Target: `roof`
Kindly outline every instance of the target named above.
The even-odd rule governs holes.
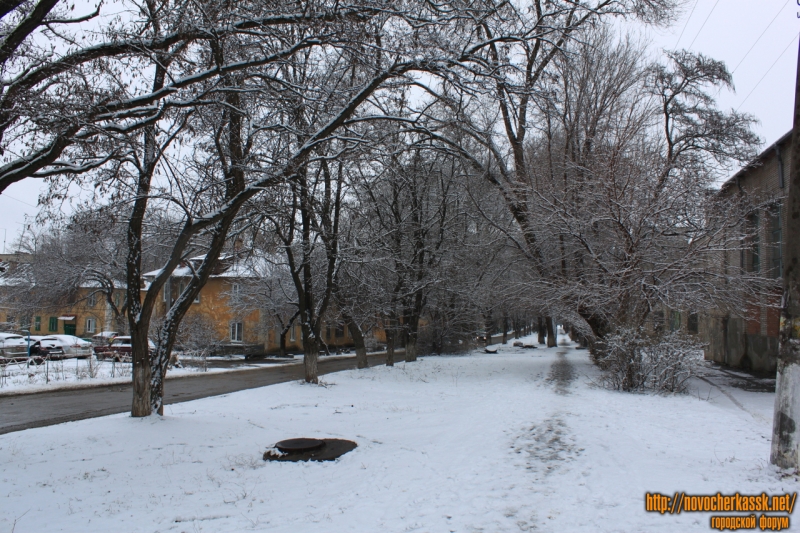
[[[240,258],[234,254],[226,254],[221,256],[211,278],[229,278],[233,279],[256,278],[264,277],[272,269],[272,264],[261,258]],[[205,258],[205,256],[197,256],[186,260],[173,270],[171,277],[184,278],[192,277],[193,271],[197,269]],[[158,269],[143,274],[147,285],[154,278],[162,273],[163,269]],[[192,263],[191,268],[187,263]]]
[[[32,269],[32,263],[0,263],[0,286],[13,287],[17,287],[21,286],[32,287],[36,286],[35,272]],[[74,288],[85,289],[105,289],[105,285],[95,280],[80,280]],[[127,285],[124,281],[117,280],[113,280],[114,288],[117,290],[125,289]],[[10,268],[3,268],[9,264]]]
[[[789,131],[764,150],[754,159],[742,168],[735,174],[721,185],[720,190],[721,192],[732,186],[749,171],[761,165],[765,159],[771,155],[775,151],[777,147],[791,141],[792,134],[793,130],[790,129]]]

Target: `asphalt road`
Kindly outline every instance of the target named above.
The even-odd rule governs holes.
[[[132,399],[132,384],[116,384],[82,389],[55,391],[9,396],[0,396],[0,434],[130,411]],[[166,382],[166,393],[165,404],[171,404],[301,379],[305,376],[303,364],[290,364],[224,373],[202,374],[171,379]],[[321,357],[318,363],[319,375],[357,368],[355,357],[331,359]],[[385,364],[385,354],[369,355],[369,366]]]

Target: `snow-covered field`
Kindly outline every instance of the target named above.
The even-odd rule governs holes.
[[[0,436],[0,532],[227,532],[252,530],[282,532],[375,532],[660,531],[709,531],[710,513],[657,514],[645,512],[645,492],[701,494],[732,493],[784,493],[799,490],[796,477],[782,477],[768,463],[773,394],[714,387],[700,380],[691,396],[653,396],[612,392],[591,385],[597,375],[585,352],[563,347],[525,351],[507,346],[496,355],[479,354],[457,357],[425,357],[417,363],[324,375],[324,387],[294,382],[168,406],[164,418],[137,419],[116,415]],[[345,438],[358,442],[358,448],[333,463],[264,463],[261,454],[278,440],[300,436]]]

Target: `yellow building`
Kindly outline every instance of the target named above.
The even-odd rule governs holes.
[[[19,307],[6,305],[0,308],[0,321],[6,330],[29,330],[34,335],[62,334],[73,335],[84,338],[88,338],[105,331],[120,331],[120,325],[114,318],[113,310],[105,298],[105,294],[97,292],[98,288],[86,287],[80,287],[71,300],[75,303],[55,304],[51,307],[45,307],[27,312],[21,311]],[[113,297],[119,300],[124,298],[124,289],[119,289],[114,292]]]
[[[220,352],[253,354],[276,353],[280,348],[281,326],[270,316],[258,309],[247,309],[240,305],[234,305],[235,296],[245,284],[264,274],[257,272],[249,265],[237,260],[235,256],[224,256],[187,312],[181,326],[184,340],[190,337]],[[113,331],[123,335],[127,330],[127,319],[116,320],[113,308],[99,285],[88,283],[74,291],[67,301],[32,309],[18,301],[26,295],[18,290],[12,290],[17,283],[14,275],[7,275],[15,266],[24,265],[27,258],[15,256],[0,257],[0,269],[7,273],[0,277],[0,330],[14,331],[29,330],[35,335],[68,334],[89,338],[100,333]],[[150,327],[155,327],[189,282],[193,270],[185,262],[175,270],[159,296]],[[324,344],[320,350],[333,350],[353,344],[350,333],[341,321],[333,319],[322,328],[321,337]],[[301,352],[303,348],[300,324],[295,322],[286,335],[286,349],[290,352]],[[125,287],[119,287],[112,292],[112,302],[118,310],[125,298]],[[160,269],[144,274],[143,298]],[[203,258],[197,257],[189,260],[197,267]]]
[[[245,262],[240,261],[233,255],[221,257],[215,270],[185,315],[181,326],[188,336],[195,335],[218,347],[219,351],[252,354],[274,353],[279,351],[281,326],[259,309],[244,309],[234,304],[236,296],[246,283],[262,275]],[[154,322],[165,316],[166,312],[186,287],[193,272],[203,260],[202,256],[189,259],[193,266],[184,262],[175,269],[160,295],[154,314]],[[325,326],[321,333],[322,339],[329,349],[352,345],[352,338],[342,323],[334,321]],[[300,324],[295,322],[286,335],[286,349],[290,352],[299,352],[303,350]],[[145,292],[152,281],[161,271],[157,270],[144,274]]]
[[[108,301],[105,292],[100,292],[99,287],[85,286],[78,289],[72,299],[74,303],[55,307],[42,309],[40,313],[34,314],[31,320],[30,333],[44,335],[51,333],[60,333],[88,338],[103,332],[115,331],[120,332],[125,326],[124,322],[125,318],[121,317],[123,324],[116,319],[112,306]],[[125,288],[118,288],[113,291],[112,296],[115,307],[120,308],[125,296]]]
[[[5,330],[18,331],[29,330],[33,335],[66,334],[89,338],[103,331],[119,331],[120,325],[115,319],[113,308],[107,299],[105,290],[95,283],[87,283],[80,286],[63,301],[54,302],[50,305],[32,307],[29,302],[37,300],[31,292],[36,291],[35,286],[27,291],[20,291],[19,287],[24,286],[14,274],[14,270],[24,268],[31,258],[29,254],[5,254],[0,257],[0,271],[4,273],[0,287],[2,294],[0,306],[0,323]],[[124,286],[112,291],[112,301],[118,309],[124,300]]]

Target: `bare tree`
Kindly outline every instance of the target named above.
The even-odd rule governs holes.
[[[93,208],[86,207],[80,209],[63,221],[58,221],[57,216],[48,216],[50,223],[41,227],[32,225],[21,234],[17,249],[30,254],[30,262],[17,273],[16,282],[8,286],[4,297],[14,300],[13,306],[25,317],[36,310],[75,305],[97,300],[104,302],[115,330],[124,332],[127,328],[127,293],[125,285],[126,266],[125,229],[126,214],[107,207]],[[144,237],[143,262],[149,269],[162,262],[160,242],[169,238],[170,223],[155,213],[152,220],[157,226],[147,228]],[[158,234],[149,233],[154,229]]]
[[[708,90],[730,86],[730,76],[721,63],[685,52],[667,53],[667,64],[645,65],[637,44],[625,40],[615,45],[609,32],[584,32],[576,25],[563,28],[558,45],[542,57],[542,48],[525,49],[519,69],[505,69],[506,62],[516,57],[492,47],[487,60],[496,67],[491,77],[494,89],[478,97],[450,98],[428,129],[438,128],[437,139],[445,147],[456,150],[502,192],[507,208],[519,227],[523,252],[531,265],[526,284],[544,303],[549,314],[577,314],[598,340],[622,324],[640,324],[654,307],[709,309],[725,300],[731,305],[748,286],[743,272],[723,274],[707,268],[723,249],[738,249],[742,244],[737,218],[722,218],[718,214],[736,207],[736,200],[713,197],[709,188],[727,163],[747,160],[753,153],[758,138],[750,131],[751,116],[718,111]],[[495,129],[495,116],[485,113],[487,103],[495,108],[503,129]],[[545,320],[550,344],[555,341],[553,320]]]
[[[299,218],[299,261],[290,267],[300,296],[300,317],[307,348],[306,379],[315,381],[318,332],[330,298],[337,260],[341,157],[367,142],[370,124],[388,120],[403,122],[427,139],[439,139],[442,132],[432,131],[419,120],[435,108],[422,107],[400,116],[387,114],[385,102],[394,100],[403,87],[420,86],[453,109],[452,88],[464,89],[466,108],[477,109],[480,98],[490,97],[502,112],[516,114],[517,126],[505,115],[506,145],[512,149],[515,165],[507,166],[499,146],[478,129],[456,128],[491,154],[491,162],[481,162],[468,148],[454,151],[499,186],[523,234],[533,263],[541,263],[532,222],[514,181],[527,177],[523,146],[530,96],[549,63],[576,30],[603,16],[636,15],[652,21],[668,16],[671,0],[599,0],[581,5],[567,0],[536,2],[530,11],[511,4],[478,3],[474,5],[383,2],[286,4],[196,2],[160,4],[148,1],[136,6],[136,17],[124,17],[99,33],[108,41],[84,48],[70,43],[65,52],[36,54],[33,63],[17,62],[0,101],[0,123],[11,162],[0,171],[0,190],[26,176],[61,177],[60,184],[91,179],[121,205],[129,206],[126,281],[134,364],[133,416],[143,416],[162,411],[164,378],[171,350],[184,314],[214,269],[246,204],[269,199],[270,188],[289,186],[292,207]],[[392,331],[402,323],[408,360],[415,359],[419,320],[432,282],[424,273],[442,256],[428,252],[445,241],[433,235],[426,211],[448,221],[449,203],[427,193],[427,184],[416,178],[403,186],[412,205],[406,225],[411,260],[405,263]],[[163,264],[142,295],[143,234],[155,203],[181,224]],[[155,302],[176,267],[197,252],[203,255],[183,293],[174,301],[158,331],[155,353],[149,355],[146,343]],[[320,255],[325,290],[316,302],[311,245],[319,237],[324,253]],[[404,171],[436,170],[422,157],[404,162]],[[431,76],[441,80],[447,91],[424,85]],[[38,26],[47,31],[59,22],[44,17]],[[131,81],[129,71],[146,72]],[[523,72],[521,85],[511,79]],[[519,70],[513,59],[525,58]]]

